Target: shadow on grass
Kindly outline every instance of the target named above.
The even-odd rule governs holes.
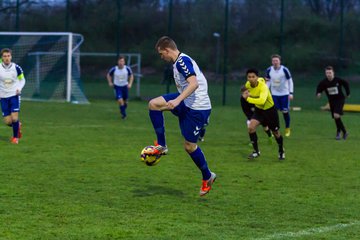
[[[0,142],[5,142],[9,143],[12,135],[12,131],[10,135],[10,132],[9,134],[5,136],[5,135],[0,136]]]
[[[144,188],[140,189],[136,189],[132,190],[134,197],[147,197],[155,195],[169,195],[173,196],[182,197],[184,196],[184,192],[179,190],[173,189],[173,188],[156,185],[148,185]]]

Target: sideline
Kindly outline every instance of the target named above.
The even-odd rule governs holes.
[[[329,232],[346,228],[353,226],[360,225],[360,221],[352,221],[354,222],[346,223],[340,223],[335,225],[329,226],[320,227],[307,229],[296,232],[277,233],[261,238],[257,238],[253,240],[266,240],[279,239],[290,238],[290,237],[294,238],[298,237],[315,235],[316,234]]]

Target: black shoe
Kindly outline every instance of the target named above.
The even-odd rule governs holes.
[[[260,151],[256,152],[258,151],[253,151],[248,157],[248,159],[254,159],[260,156]]]
[[[278,157],[279,160],[285,160],[285,152],[284,151],[280,151]]]
[[[347,132],[343,134],[343,139],[346,140],[348,136],[348,132]]]
[[[335,139],[337,140],[341,140],[340,132],[337,132]]]

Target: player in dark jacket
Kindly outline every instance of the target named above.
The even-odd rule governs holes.
[[[336,140],[341,140],[341,131],[342,133],[342,138],[345,140],[348,136],[348,132],[347,132],[343,123],[341,119],[341,115],[343,115],[343,107],[345,102],[345,98],[350,96],[350,90],[348,82],[340,78],[335,77],[334,70],[332,66],[325,67],[325,73],[326,77],[318,84],[316,92],[317,97],[320,98],[323,91],[325,91],[329,101],[330,109],[332,117],[335,121],[337,129],[336,136]],[[346,95],[344,95],[342,88],[345,88]]]

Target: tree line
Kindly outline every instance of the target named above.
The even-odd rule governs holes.
[[[222,69],[225,22],[225,0],[82,0],[46,1],[22,0],[16,1],[0,0],[0,19],[2,23],[0,27],[0,31],[69,31],[82,34],[86,38],[81,51],[102,52],[116,52],[118,47],[121,52],[136,52],[142,54],[142,66],[155,67],[163,66],[154,49],[155,41],[162,35],[169,35],[175,39],[181,50],[192,55],[204,69],[215,70],[217,40],[221,45],[220,56]],[[257,66],[264,69],[269,63],[271,54],[278,53],[281,44],[283,60],[293,71],[312,71],[330,63],[339,68],[355,69],[359,61],[360,36],[358,15],[360,11],[360,0],[257,0],[229,0],[228,33],[228,67],[230,71],[240,70],[248,67]],[[214,37],[214,33],[219,33],[219,38]]]

